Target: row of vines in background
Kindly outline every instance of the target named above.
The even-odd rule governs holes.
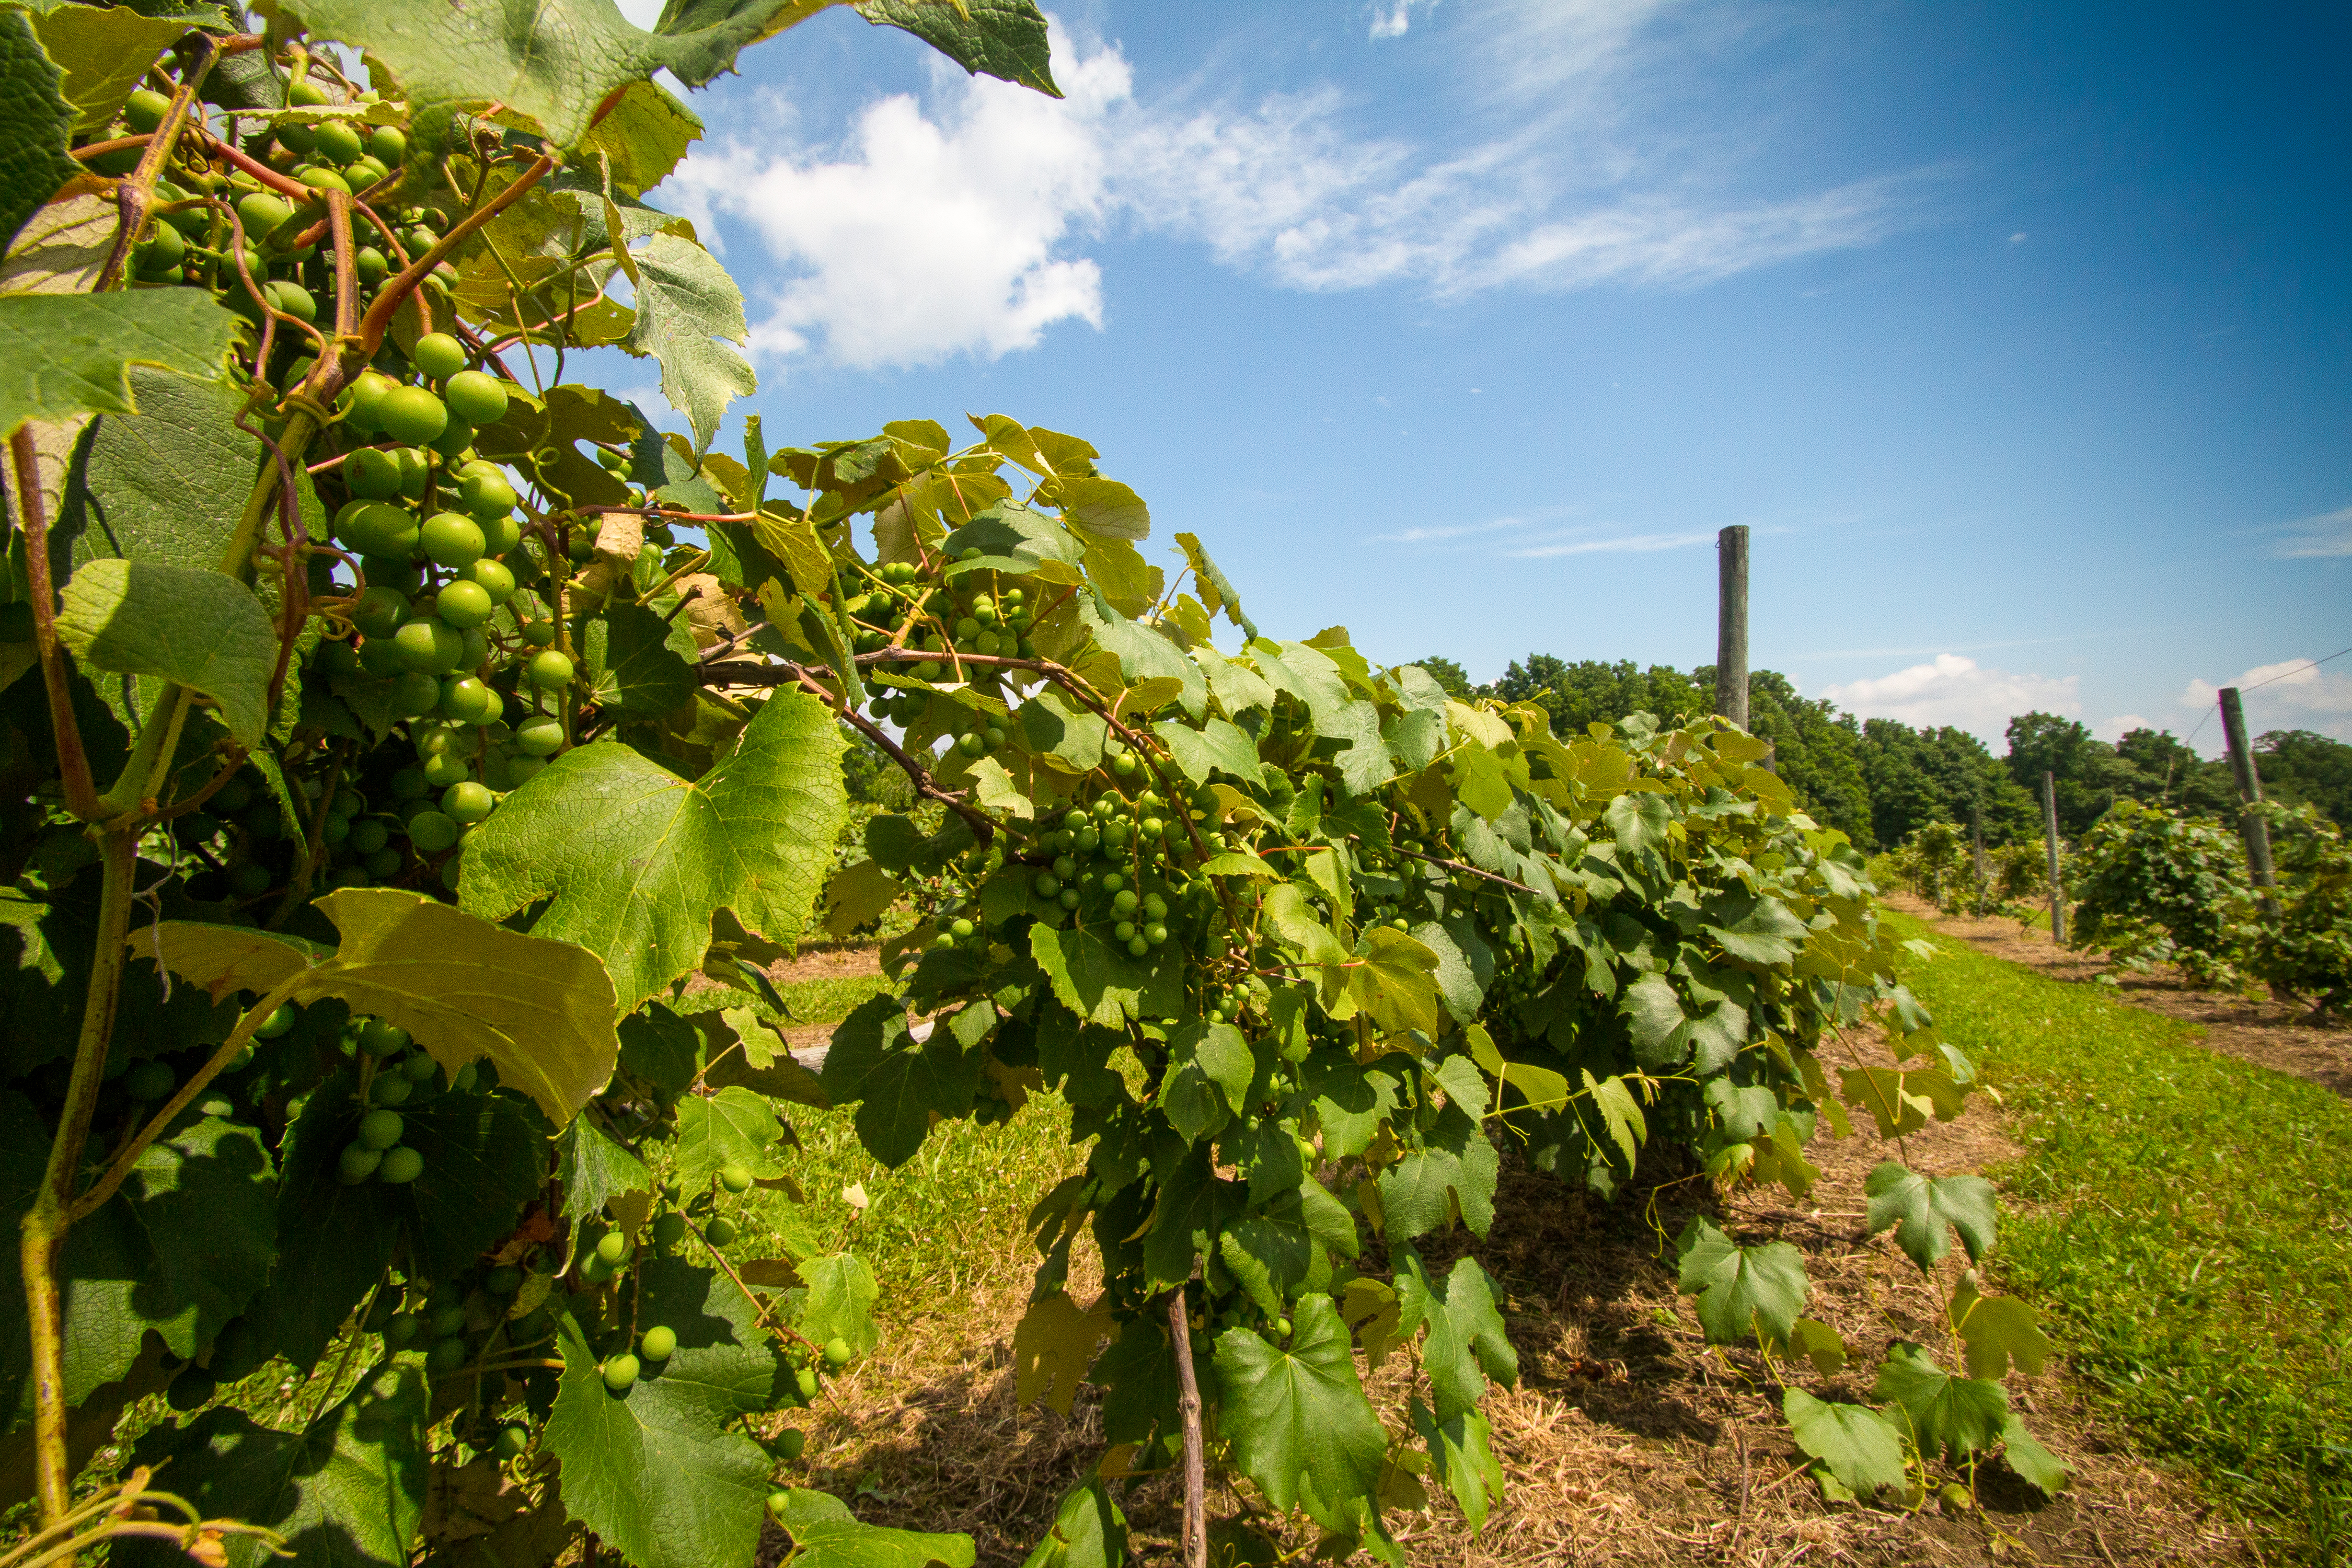
[[[12,451],[5,665],[0,1190],[22,1229],[21,1271],[0,1289],[0,1469],[37,1500],[37,1546],[261,1563],[276,1540],[310,1563],[546,1562],[590,1548],[644,1568],[750,1563],[768,1515],[805,1565],[971,1563],[969,1539],[875,1528],[794,1479],[798,1411],[877,1341],[875,1279],[795,1180],[788,1105],[845,1106],[874,1158],[901,1165],[943,1118],[999,1121],[1043,1089],[1068,1102],[1084,1170],[1031,1201],[1041,1261],[1015,1342],[1024,1399],[1099,1387],[1106,1450],[1063,1500],[1036,1565],[1121,1563],[1132,1486],[1174,1471],[1196,1562],[1216,1476],[1220,1552],[1258,1560],[1277,1542],[1400,1560],[1388,1520],[1446,1494],[1475,1531],[1503,1484],[1481,1402],[1517,1375],[1497,1287],[1473,1258],[1423,1262],[1456,1226],[1483,1235],[1506,1157],[1612,1194],[1652,1143],[1675,1148],[1713,1183],[1811,1188],[1815,1135],[1903,1137],[1961,1111],[1976,1075],[1902,986],[1856,850],[1800,810],[1755,739],[1714,721],[1556,733],[1534,704],[1454,699],[1421,667],[1377,667],[1336,626],[1300,640],[1261,633],[1200,538],[1180,532],[1174,574],[1146,558],[1150,510],[1080,437],[991,415],[961,443],[927,419],[809,447],[771,448],[756,418],[719,442],[728,403],[751,389],[740,295],[688,224],[645,201],[699,127],[653,72],[695,86],[819,6],[764,0],[672,6],[650,33],[588,3],[454,10],[420,0],[301,0],[256,32],[81,7],[1,11],[37,189],[0,278],[0,331],[69,376],[0,377]],[[1674,1247],[1707,1337],[1755,1347],[1826,1495],[1914,1503],[1997,1457],[2045,1492],[2065,1478],[2010,1406],[2004,1378],[2047,1356],[2032,1311],[1948,1261],[1994,1246],[1990,1186],[1885,1161],[1868,1178],[1869,1228],[1891,1231],[1946,1309],[1939,1344],[1895,1343],[1856,1399],[1837,1394],[1848,1347],[1811,1317],[1801,1255],[1695,1220]],[[785,1050],[768,966],[815,931],[881,931],[893,991],[852,1014],[814,1075]],[[874,0],[856,7],[988,72],[1050,92],[1042,16],[1014,0]],[[565,370],[600,345],[655,359],[689,440]],[[127,1407],[162,1396],[124,1470],[88,1469]],[[1399,1405],[1375,1406],[1362,1373],[1400,1356],[1415,1371]],[[752,1256],[740,1221],[756,1185],[776,1247]],[[297,1390],[274,1411],[240,1392],[265,1368]],[[1100,1289],[1072,1294],[1081,1248],[1099,1257]]]

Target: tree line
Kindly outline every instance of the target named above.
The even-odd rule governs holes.
[[[2109,744],[2079,721],[2040,711],[2016,716],[2006,728],[2006,754],[1997,755],[1975,735],[1953,726],[1915,727],[1887,718],[1859,719],[1824,700],[1806,698],[1781,673],[1760,669],[1750,675],[1750,730],[1775,745],[1775,768],[1813,816],[1845,832],[1863,848],[1893,847],[1927,823],[1980,821],[1990,846],[2032,838],[2041,833],[2040,781],[2045,770],[2054,776],[2061,832],[2076,838],[2121,800],[2179,807],[2205,816],[2236,812],[2239,797],[2225,761],[2202,759],[2168,730],[2135,729]],[[1439,657],[1420,661],[1451,692],[1536,703],[1560,734],[1645,710],[1666,721],[1712,710],[1715,670],[1711,664],[1691,668],[1528,654],[1490,684],[1475,685],[1456,662]],[[2340,826],[2352,825],[2352,746],[2302,729],[2266,731],[2252,743],[2265,795],[2288,805],[2309,803]]]

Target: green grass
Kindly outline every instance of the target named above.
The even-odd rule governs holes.
[[[2127,1005],[2097,986],[2063,983],[1976,952],[1905,916],[1886,916],[1902,936],[1927,936],[1940,956],[1908,963],[1906,977],[1950,1042],[1969,1053],[2011,1107],[2029,1155],[1998,1173],[2011,1202],[1998,1258],[2006,1279],[2042,1305],[2070,1363],[2144,1454],[2182,1462],[2216,1500],[2277,1534],[2279,1544],[2306,1562],[2344,1563],[2352,1553],[2352,1105],[2315,1084],[2204,1050],[2199,1028]]]
[[[787,984],[778,988],[793,1024],[837,1023],[871,996],[896,991],[891,982],[877,974],[825,978]]]

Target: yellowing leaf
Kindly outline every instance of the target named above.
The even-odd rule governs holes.
[[[528,1094],[561,1126],[609,1079],[619,1051],[614,984],[594,954],[581,947],[511,931],[415,893],[387,889],[345,889],[315,901],[344,938],[334,950],[252,929],[171,921],[142,929],[128,942],[131,957],[152,959],[218,997],[238,990],[266,992],[299,976],[287,998],[299,1003],[330,995],[404,1029],[452,1076],[477,1058],[488,1058],[503,1083]]]
[[[1031,1304],[1013,1333],[1013,1352],[1017,1372],[1016,1405],[1025,1407],[1042,1394],[1058,1414],[1068,1416],[1077,1387],[1094,1358],[1095,1349],[1102,1339],[1117,1331],[1109,1299],[1106,1294],[1084,1310],[1065,1292],[1057,1290]]]

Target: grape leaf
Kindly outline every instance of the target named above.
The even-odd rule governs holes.
[[[633,355],[654,358],[660,365],[663,395],[692,425],[698,452],[709,445],[730,401],[755,391],[758,380],[748,360],[734,345],[749,341],[741,293],[722,265],[698,244],[676,235],[660,232],[630,253],[636,276],[635,320],[624,346]]]
[[[2010,1413],[2001,1430],[2002,1456],[2013,1472],[2048,1496],[2054,1497],[2067,1484],[2070,1469],[2031,1435],[2019,1415]]]
[[[1801,1252],[1790,1243],[1775,1242],[1755,1247],[1740,1247],[1704,1215],[1694,1216],[1677,1241],[1678,1289],[1685,1294],[1696,1294],[1697,1314],[1709,1342],[1731,1344],[1754,1332],[1760,1341],[1774,1347],[1787,1343],[1810,1290]]]
[[[1276,1347],[1246,1327],[1230,1328],[1217,1341],[1213,1363],[1220,1388],[1218,1429],[1234,1446],[1234,1462],[1279,1511],[1301,1506],[1328,1531],[1349,1530],[1354,1521],[1356,1501],[1374,1495],[1386,1447],[1386,1434],[1358,1382],[1349,1333],[1329,1297],[1309,1293],[1293,1308],[1294,1331],[1287,1350]]]
[[[1791,1353],[1806,1357],[1818,1373],[1824,1377],[1833,1376],[1843,1368],[1848,1358],[1848,1351],[1843,1337],[1833,1329],[1820,1321],[1801,1317],[1794,1322],[1788,1343]]]
[[[139,931],[128,943],[133,959],[152,959],[219,997],[236,990],[265,992],[300,973],[291,1001],[334,996],[404,1029],[451,1075],[484,1056],[495,1065],[501,1084],[529,1094],[558,1126],[608,1081],[618,1055],[611,982],[593,954],[566,942],[520,934],[409,891],[386,889],[343,889],[314,901],[344,938],[336,950],[246,928],[168,921]]]
[[[1906,1477],[1901,1432],[1877,1411],[1864,1405],[1825,1402],[1801,1388],[1784,1389],[1783,1410],[1800,1449],[1825,1466],[1836,1480],[1856,1497],[1868,1498],[1881,1490],[1901,1489]]]
[[[1785,905],[1769,895],[1752,895],[1737,887],[1706,903],[1706,915],[1715,922],[1700,928],[1715,938],[1730,956],[1761,965],[1785,965],[1792,962],[1810,931]]]
[[[600,1214],[608,1199],[624,1193],[651,1193],[655,1180],[641,1160],[604,1131],[592,1117],[575,1117],[557,1140],[556,1179],[563,1185],[563,1215],[579,1220]],[[699,1103],[688,1098],[678,1106],[682,1125],[688,1105]]]
[[[783,1130],[766,1099],[746,1088],[722,1089],[708,1098],[689,1096],[678,1101],[675,1151],[677,1177],[684,1189],[702,1188],[727,1165],[740,1164],[757,1178],[772,1178],[783,1174],[786,1167],[774,1150]]]
[[[240,581],[216,572],[156,563],[102,559],[86,563],[66,584],[56,626],[60,638],[87,668],[172,680],[214,700],[231,736],[249,750],[258,750],[268,723],[268,689],[277,663],[278,637],[261,601]]]
[[[865,1524],[857,1521],[845,1505],[830,1494],[792,1488],[780,1521],[796,1548],[792,1560],[804,1568],[928,1568],[936,1563],[947,1568],[971,1568],[977,1552],[969,1535],[928,1533]]]
[[[192,1357],[245,1307],[278,1255],[277,1176],[257,1131],[210,1118],[194,1121],[152,1146],[142,1157],[117,1198],[72,1227],[59,1259],[66,1394],[69,1405],[125,1376],[140,1357],[142,1338],[152,1330],[176,1356]],[[29,1206],[41,1181],[50,1137],[45,1120],[21,1094],[0,1092],[0,1216],[14,1224]],[[20,1274],[0,1279],[0,1427],[29,1410],[28,1322]]]
[[[1464,1412],[1474,1411],[1485,1394],[1488,1377],[1507,1387],[1516,1381],[1518,1362],[1497,1308],[1497,1296],[1493,1280],[1473,1258],[1459,1258],[1444,1280],[1432,1280],[1416,1253],[1403,1249],[1397,1279],[1400,1335],[1409,1335],[1416,1327],[1427,1326],[1422,1363],[1430,1378],[1438,1424],[1444,1426]]]
[[[698,687],[692,667],[668,643],[671,628],[659,614],[641,605],[615,604],[588,623],[581,647],[589,698],[624,716],[648,718],[669,712],[690,701]]]
[[[1046,20],[1028,0],[962,0],[962,4],[944,5],[929,0],[863,0],[855,9],[871,24],[894,26],[919,37],[974,74],[985,74],[1058,98],[1063,96],[1050,76]]]
[[[842,1253],[803,1258],[796,1268],[807,1289],[798,1306],[797,1326],[805,1338],[820,1345],[838,1336],[860,1355],[874,1350],[880,1342],[879,1331],[872,1320],[871,1308],[879,1296],[879,1287],[867,1264],[853,1254]]]
[[[2039,1329],[2036,1311],[2030,1304],[2015,1297],[1988,1297],[1979,1294],[1974,1270],[1968,1270],[1956,1287],[1948,1310],[1949,1318],[1965,1344],[1968,1371],[1971,1377],[1998,1381],[2006,1376],[2013,1361],[2019,1372],[2038,1376],[2045,1368],[2053,1351],[2049,1341]]]
[[[1155,1287],[1173,1287],[1191,1278],[1197,1263],[1234,1214],[1239,1211],[1246,1195],[1245,1184],[1218,1175],[1212,1162],[1212,1145],[1197,1144],[1160,1175],[1159,1206],[1143,1238],[1142,1255],[1145,1272]]]
[[[855,1122],[861,1142],[874,1156],[894,1170],[913,1156],[927,1135],[933,1113],[952,1117],[968,1112],[979,1085],[982,1054],[966,1051],[949,1029],[935,1030],[928,1041],[917,1043],[909,1037],[902,1003],[895,996],[870,997],[835,1030],[820,1079],[826,1096],[835,1105],[858,1104]]]
[[[1878,1164],[1866,1178],[1867,1229],[1871,1235],[1894,1225],[1897,1245],[1923,1271],[1931,1270],[1950,1250],[1948,1226],[1958,1232],[1972,1263],[1993,1247],[1997,1228],[1996,1198],[1990,1184],[1977,1176],[1930,1178],[1917,1175],[1895,1161]]]
[[[1423,1144],[1380,1173],[1378,1185],[1386,1235],[1392,1246],[1446,1226],[1455,1207],[1474,1233],[1483,1236],[1493,1222],[1492,1202],[1499,1173],[1499,1157],[1476,1121],[1457,1106],[1448,1104],[1423,1136]]]
[[[651,1366],[625,1394],[614,1394],[603,1384],[598,1355],[579,1319],[568,1311],[558,1325],[562,1368],[542,1445],[561,1461],[566,1510],[639,1568],[707,1568],[715,1563],[748,1564],[757,1542],[771,1458],[733,1423],[782,1404],[790,1375],[740,1292],[716,1272],[671,1258],[646,1256],[636,1265],[638,1322],[665,1324],[677,1335],[677,1349],[667,1362]]]
[[[217,569],[223,551],[222,521],[240,512],[252,489],[261,445],[233,423],[243,398],[233,387],[133,364],[128,380],[140,411],[136,416],[103,415],[89,422],[77,451],[51,532],[53,567],[62,574],[98,558],[119,557],[211,571]]]
[[[1431,1457],[1433,1470],[1455,1499],[1474,1533],[1481,1530],[1488,1513],[1491,1499],[1500,1498],[1506,1479],[1491,1447],[1491,1428],[1486,1417],[1475,1409],[1466,1409],[1440,1423],[1416,1395],[1411,1403],[1411,1417]]]
[[[1184,775],[1197,784],[1206,783],[1213,773],[1222,771],[1249,785],[1262,785],[1263,773],[1255,745],[1244,732],[1226,721],[1212,717],[1198,728],[1174,721],[1161,721],[1152,727]]]
[[[1057,1506],[1053,1527],[1023,1564],[1023,1568],[1120,1568],[1127,1561],[1127,1521],[1100,1479],[1092,1477],[1066,1494]]]
[[[1123,1028],[1130,1017],[1174,1016],[1182,1008],[1180,981],[1181,960],[1171,942],[1136,961],[1095,929],[1075,927],[1060,930],[1040,923],[1030,927],[1030,951],[1044,972],[1058,1002],[1086,1021],[1107,1027]]]
[[[1102,1338],[1117,1331],[1109,1296],[1101,1296],[1091,1307],[1082,1310],[1066,1292],[1056,1289],[1032,1303],[1015,1328],[1013,1343],[1017,1375],[1015,1405],[1024,1408],[1042,1394],[1058,1414],[1067,1416],[1077,1389]]]
[[[1162,1079],[1159,1101],[1172,1125],[1189,1140],[1196,1141],[1223,1126],[1230,1115],[1242,1107],[1257,1065],[1241,1032],[1231,1025],[1191,1020],[1169,1040],[1170,1065]]]
[[[81,169],[68,151],[76,114],[62,92],[62,73],[43,50],[26,15],[13,7],[0,14],[0,253],[5,253],[28,218]]]
[[[2000,1440],[2010,1415],[2006,1391],[2000,1383],[1951,1377],[1920,1345],[1898,1340],[1889,1348],[1872,1393],[1898,1407],[1886,1414],[1900,1424],[1906,1424],[1923,1453],[1939,1452],[1953,1459],[1991,1448]]]
[[[99,294],[0,296],[0,364],[16,368],[0,372],[0,436],[10,436],[27,419],[55,421],[87,413],[137,413],[128,373],[132,364],[145,364],[201,380],[217,379],[240,321],[203,289],[174,288]]]
[[[63,71],[62,97],[74,113],[73,132],[78,134],[100,132],[109,124],[160,52],[190,31],[185,16],[149,16],[122,5],[90,6],[65,5],[46,10],[32,19],[42,49]]]
[[[417,1542],[426,1491],[426,1388],[415,1366],[403,1366],[379,1373],[300,1432],[272,1431],[232,1405],[215,1406],[185,1428],[166,1425],[142,1439],[133,1455],[137,1463],[153,1466],[168,1458],[171,1489],[209,1518],[226,1517],[268,1528],[286,1537],[291,1559],[276,1557],[258,1539],[231,1536],[222,1541],[229,1568],[256,1568],[289,1561],[297,1568],[394,1568],[406,1563]],[[173,1542],[120,1538],[112,1546],[113,1560],[149,1568],[171,1568],[188,1560]]]
[[[467,839],[459,901],[469,911],[497,921],[543,898],[551,900],[531,929],[534,936],[579,943],[605,960],[625,1013],[698,966],[709,949],[714,912],[726,908],[751,934],[783,942],[802,932],[827,870],[846,797],[837,760],[845,742],[824,706],[797,692],[771,697],[745,728],[733,751],[699,781],[687,781],[618,742],[602,741],[567,752],[509,796]]]

